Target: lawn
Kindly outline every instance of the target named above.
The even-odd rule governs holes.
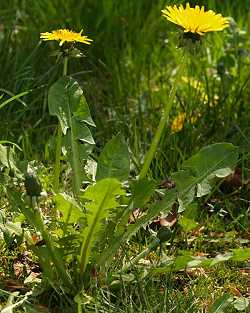
[[[217,313],[250,312],[250,122],[250,13],[248,0],[190,1],[191,10],[184,1],[164,0],[62,0],[4,0],[0,4],[0,110],[2,114],[0,129],[0,313],[138,312],[200,312]],[[203,6],[222,16],[204,15],[195,5]],[[59,29],[69,29],[75,33],[62,32],[50,33]],[[171,21],[166,18],[168,13],[179,14],[176,18],[172,15]]]

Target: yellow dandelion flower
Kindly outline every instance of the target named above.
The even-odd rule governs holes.
[[[171,130],[175,133],[176,133],[182,130],[183,128],[186,116],[186,114],[182,112],[180,112],[173,120],[171,126]]]
[[[221,31],[229,26],[229,22],[228,18],[223,17],[221,14],[217,14],[211,10],[205,11],[204,6],[200,8],[197,4],[193,9],[190,6],[188,2],[185,9],[181,4],[178,8],[175,4],[172,8],[172,6],[167,6],[162,12],[164,17],[171,22],[180,26],[184,29],[184,33],[192,33],[201,36],[208,32],[217,31]]]
[[[90,45],[93,40],[88,38],[87,36],[82,35],[82,29],[79,33],[66,29],[57,29],[59,30],[54,30],[51,32],[40,33],[40,38],[45,41],[50,41],[50,40],[54,41],[58,41],[60,42],[59,45],[61,46],[66,42],[73,42],[73,43],[77,42],[84,43]]]

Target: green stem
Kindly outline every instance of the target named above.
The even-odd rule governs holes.
[[[78,313],[82,313],[82,306],[80,302],[79,303],[78,301],[77,306]]]
[[[81,170],[81,166],[79,157],[78,144],[75,139],[76,137],[76,132],[74,124],[70,118],[69,124],[70,122],[71,136],[71,141],[72,153],[73,157],[72,159],[73,177],[73,187],[76,197],[78,197],[80,192],[81,186],[81,176],[80,174]],[[71,111],[70,107],[70,103],[68,101],[68,109],[69,113]]]
[[[160,239],[159,238],[155,238],[155,240],[143,251],[139,254],[126,265],[121,269],[120,273],[123,273],[127,271],[133,266],[141,259],[148,255],[148,254],[154,250],[158,247],[160,243]]]
[[[60,173],[61,165],[60,167],[61,154],[62,136],[62,131],[60,123],[58,126],[57,140],[56,147],[56,159],[55,164],[54,181],[54,190],[57,194],[59,191],[59,187]]]
[[[62,280],[66,286],[72,287],[71,283],[71,279],[66,270],[63,261],[61,257],[56,250],[55,245],[51,239],[49,232],[45,227],[37,202],[36,198],[32,197],[34,198],[31,198],[31,202],[32,210],[25,210],[25,216],[31,225],[33,225],[36,230],[41,233],[43,239],[45,240],[47,249],[49,253],[48,256],[54,264],[57,272],[59,276]]]
[[[63,76],[67,76],[68,64],[68,57],[66,56],[64,57],[63,70]]]
[[[139,179],[142,179],[146,177],[152,161],[156,153],[157,148],[168,120],[170,111],[172,107],[175,98],[177,85],[182,75],[183,71],[184,64],[183,59],[181,63],[180,62],[180,67],[177,74],[171,90],[170,93],[168,100],[164,108],[161,119],[149,149],[146,155],[144,163],[139,175]]]
[[[60,123],[58,125],[57,139],[56,144],[56,157],[55,162],[54,181],[54,190],[57,194],[59,191],[59,187],[60,177],[61,167],[60,163],[61,159],[62,141],[62,129]],[[63,76],[67,76],[68,62],[68,57],[66,57],[64,58],[63,69]]]

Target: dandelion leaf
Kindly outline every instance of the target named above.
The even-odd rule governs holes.
[[[112,178],[111,179],[107,178],[99,181],[95,184],[87,188],[82,198],[86,201],[85,205],[87,212],[87,226],[83,230],[82,235],[83,239],[80,258],[81,263],[80,268],[82,274],[85,270],[90,258],[91,252],[97,240],[102,229],[104,220],[109,216],[110,210],[118,207],[117,197],[124,194],[121,183],[117,180]]]

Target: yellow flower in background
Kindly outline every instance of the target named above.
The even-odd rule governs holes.
[[[193,88],[199,93],[201,98],[206,102],[208,101],[208,95],[207,95],[204,87],[202,83],[199,81],[191,77],[182,76],[181,78],[183,82],[190,85]]]
[[[51,32],[40,33],[40,38],[45,41],[59,41],[59,45],[61,46],[66,42],[73,42],[73,43],[77,42],[84,43],[90,45],[93,40],[88,38],[87,36],[82,35],[82,31],[78,33],[67,29],[57,29],[59,30],[54,30]]]
[[[202,100],[204,100],[204,103],[209,103],[207,104],[211,107],[215,106],[218,102],[219,98],[219,96],[215,94],[212,99],[209,99],[204,86],[201,81],[199,81],[191,77],[182,76],[181,78],[183,82],[184,82],[189,85],[196,90]]]
[[[182,112],[180,112],[173,120],[171,126],[171,130],[175,133],[176,133],[182,130],[183,128],[186,116],[186,114]]]
[[[196,34],[200,36],[204,35],[206,32],[219,31],[223,30],[229,26],[229,20],[220,14],[216,14],[213,10],[205,11],[204,6],[200,8],[197,4],[193,9],[190,6],[188,2],[185,9],[181,4],[178,8],[175,4],[172,8],[172,6],[167,6],[162,12],[163,16],[169,21],[182,27],[185,33],[191,33]]]

